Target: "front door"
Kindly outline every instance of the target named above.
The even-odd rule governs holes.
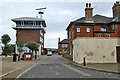
[[[117,62],[120,62],[120,46],[116,47],[117,58]]]

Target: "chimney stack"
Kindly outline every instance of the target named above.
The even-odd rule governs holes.
[[[114,18],[118,17],[120,20],[120,2],[116,1],[116,4],[115,2],[112,8],[113,10],[113,18]]]
[[[60,41],[60,38],[58,38],[58,45]]]
[[[88,3],[86,3],[85,14],[85,20],[88,21],[93,21],[93,8],[91,7],[91,3],[89,3],[89,7],[88,8]]]

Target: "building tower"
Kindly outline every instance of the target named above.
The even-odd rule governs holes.
[[[39,55],[43,54],[44,44],[44,37],[46,25],[44,18],[43,20],[42,17],[38,18],[39,17],[35,18],[37,17],[18,17],[20,18],[15,18],[11,20],[16,23],[16,26],[12,28],[16,30],[16,43],[20,40],[24,41],[25,44],[24,45],[26,46],[26,43],[31,41],[36,42],[38,43],[39,47],[38,55]],[[24,47],[25,52],[30,52],[30,51],[27,47]],[[16,53],[18,53],[17,50],[17,44],[16,47]]]

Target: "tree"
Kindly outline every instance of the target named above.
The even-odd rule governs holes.
[[[2,37],[1,42],[2,40],[2,44],[7,45],[11,40],[9,36],[10,35],[4,34]]]
[[[4,34],[1,38],[2,44],[4,44],[4,47],[2,47],[3,53],[7,58],[8,53],[10,53],[13,49],[11,48],[13,47],[7,44],[11,41],[11,40],[9,36],[10,35]]]
[[[31,51],[32,49],[32,55],[34,50],[35,52],[35,56],[36,54],[36,53],[38,50],[39,45],[35,42],[29,42],[28,41],[27,46]]]
[[[7,57],[7,55],[11,53],[13,51],[13,47],[10,45],[5,45],[3,48],[2,46],[3,54],[4,55]]]
[[[20,56],[21,54],[24,50],[23,51],[24,41],[21,41],[21,40],[17,42],[17,45],[18,49],[17,49],[19,53],[18,57],[18,61],[20,61]]]

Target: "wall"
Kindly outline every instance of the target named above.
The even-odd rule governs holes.
[[[40,30],[17,30],[16,39],[16,41],[21,40],[25,41],[25,43],[29,42],[30,41],[34,41],[38,43],[40,43]]]
[[[63,48],[65,50],[67,50],[67,47],[62,47],[62,44],[66,45],[64,44],[66,43],[61,43],[57,44],[59,45],[58,49],[58,53],[63,52]]]
[[[83,37],[81,38],[77,38],[73,40],[73,61],[77,63],[83,63],[83,59],[86,55],[86,63],[115,63],[117,62],[116,59],[117,61],[116,56],[116,46],[118,46],[118,38],[98,38],[94,37],[94,38],[87,37]]]

